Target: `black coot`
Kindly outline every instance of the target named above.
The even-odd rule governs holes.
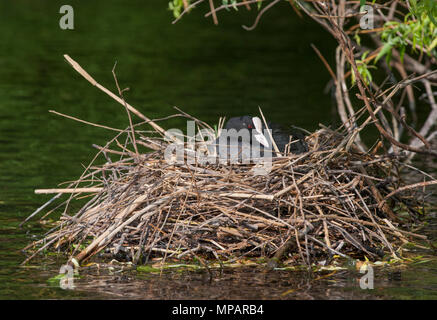
[[[290,144],[290,152],[296,154],[300,154],[308,151],[308,147],[304,139],[304,135],[301,131],[289,129],[290,130],[284,130],[280,125],[271,122],[267,122],[268,127],[272,130],[272,136],[280,152],[285,152],[286,145],[291,141],[294,142]],[[245,115],[247,116],[236,117],[229,119],[226,124],[224,128],[227,129],[234,129],[236,130],[247,129],[250,131],[255,130],[255,125],[254,121],[257,117],[253,117]],[[258,118],[258,121],[262,122],[262,126],[263,134],[265,128],[264,123]],[[269,137],[265,137],[269,140]]]

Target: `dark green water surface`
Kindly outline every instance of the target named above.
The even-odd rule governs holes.
[[[216,123],[219,116],[232,116],[256,113],[259,105],[270,120],[285,124],[291,123],[314,131],[320,123],[331,124],[331,99],[322,92],[330,77],[309,45],[314,42],[332,63],[334,43],[320,27],[309,20],[300,20],[286,2],[267,13],[253,32],[246,32],[240,24],[252,24],[257,12],[240,11],[219,14],[220,25],[216,26],[203,16],[207,8],[201,7],[174,25],[166,1],[149,0],[109,1],[69,1],[75,10],[75,30],[60,30],[59,25],[59,8],[65,2],[34,0],[1,0],[0,8],[0,299],[129,298],[163,299],[170,298],[227,298],[298,299],[437,298],[437,264],[434,260],[402,271],[402,280],[392,280],[386,273],[376,274],[375,291],[364,291],[358,288],[356,275],[343,271],[327,280],[309,281],[305,275],[281,271],[265,274],[253,270],[227,271],[210,279],[208,274],[189,272],[165,273],[161,276],[152,274],[104,275],[88,274],[77,280],[76,290],[63,290],[49,284],[46,280],[56,275],[63,260],[52,258],[36,261],[26,268],[18,266],[26,257],[19,251],[33,239],[41,236],[45,229],[34,221],[18,229],[19,223],[51,197],[33,194],[34,189],[55,187],[59,183],[77,178],[94,154],[93,143],[101,145],[114,136],[112,132],[78,123],[49,113],[51,109],[80,118],[117,128],[124,128],[128,125],[126,114],[121,106],[80,77],[63,59],[65,52],[76,60],[101,84],[115,92],[115,87],[111,72],[116,60],[118,78],[121,86],[131,88],[126,94],[127,101],[152,119],[173,114],[173,105],[211,124]],[[184,126],[184,120],[172,119],[165,124],[167,128]]]

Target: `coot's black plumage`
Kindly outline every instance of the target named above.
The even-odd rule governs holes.
[[[272,136],[280,152],[285,152],[286,145],[291,141],[290,148],[290,152],[296,154],[300,154],[308,151],[308,147],[304,139],[304,135],[301,131],[289,129],[290,130],[284,130],[283,127],[275,123],[267,122],[268,128],[272,130]],[[253,121],[254,118],[246,115],[247,116],[236,117],[229,119],[226,124],[224,128],[227,129],[233,129],[237,130],[246,129],[250,130],[250,131],[255,129],[255,125]],[[263,123],[262,128],[264,132],[265,127]]]

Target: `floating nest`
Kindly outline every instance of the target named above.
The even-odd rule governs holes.
[[[332,130],[325,127],[304,137],[309,151],[298,155],[290,153],[276,154],[271,160],[271,169],[261,175],[253,173],[260,165],[256,163],[230,164],[192,162],[188,151],[180,162],[170,163],[165,151],[172,141],[165,141],[162,127],[125,102],[119,88],[119,97],[102,87],[73,60],[65,55],[68,62],[90,82],[125,106],[129,116],[130,126],[124,130],[119,130],[116,136],[104,146],[95,146],[99,151],[80,178],[65,189],[38,190],[39,193],[56,193],[56,196],[31,215],[27,220],[54,203],[65,193],[71,194],[66,200],[47,213],[43,218],[60,207],[65,206],[57,224],[41,239],[32,243],[26,248],[30,253],[24,264],[45,249],[69,252],[70,261],[84,262],[95,255],[129,261],[136,264],[145,263],[157,258],[164,262],[198,259],[203,265],[205,260],[217,260],[222,264],[245,258],[265,258],[274,267],[279,262],[289,265],[329,264],[334,257],[380,259],[383,255],[399,256],[402,244],[426,239],[425,236],[412,232],[411,226],[423,213],[423,204],[417,190],[429,182],[406,185],[399,173],[402,166],[402,154],[378,154],[379,143],[370,152],[364,152],[357,143],[357,134],[368,122],[355,130]],[[171,117],[181,116],[196,122],[197,128],[215,132],[209,125],[179,111]],[[88,197],[88,201],[77,211],[72,210],[72,201]],[[130,113],[134,113],[145,121],[133,126]],[[140,131],[146,123],[152,126],[153,131]],[[104,159],[99,166],[96,159]],[[224,121],[219,121],[219,131]],[[409,170],[421,171],[408,166]]]
[[[168,261],[216,259],[223,263],[243,258],[263,257],[290,264],[328,263],[335,256],[379,259],[385,254],[398,255],[397,250],[401,244],[426,237],[406,230],[405,226],[419,217],[420,204],[410,187],[404,185],[398,175],[399,155],[380,155],[362,152],[353,142],[355,135],[323,128],[305,137],[309,152],[297,155],[290,153],[273,158],[270,173],[255,176],[254,171],[258,164],[191,164],[187,155],[182,163],[169,163],[165,157],[166,141],[157,137],[157,132],[143,132],[134,130],[135,126],[122,131],[104,147],[95,146],[106,162],[101,165],[90,164],[81,177],[69,189],[54,189],[58,194],[71,193],[57,226],[49,232],[45,238],[31,244],[27,249],[36,248],[28,260],[44,249],[49,248],[67,251],[80,263],[97,254],[135,263],[146,263],[156,256]],[[71,200],[83,198],[85,192],[91,198],[78,212],[68,213]],[[118,142],[125,135],[125,144]],[[197,120],[199,127],[206,125]],[[141,151],[145,146],[149,151]]]

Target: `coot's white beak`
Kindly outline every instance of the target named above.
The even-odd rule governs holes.
[[[260,118],[258,117],[254,117],[253,116],[252,121],[254,124],[256,133],[254,135],[255,139],[262,145],[267,148],[269,148],[269,144],[267,139],[266,138],[263,134],[262,129],[262,123]]]

